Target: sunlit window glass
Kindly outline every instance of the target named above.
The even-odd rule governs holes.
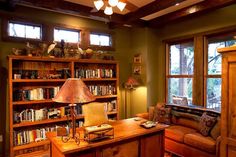
[[[93,34],[90,34],[90,45],[106,46],[111,46],[111,37],[108,35]]]
[[[194,50],[193,43],[191,40],[190,42],[186,42],[175,44],[170,45],[169,58],[169,66],[167,79],[168,83],[168,102],[171,103],[177,103],[173,100],[182,99],[183,101],[183,105],[191,104],[192,102],[192,82],[194,62]]]
[[[236,42],[233,35],[228,35],[230,36],[214,37],[216,38],[213,37],[209,39],[208,48],[208,56],[207,60],[208,64],[208,68],[206,79],[207,77],[206,82],[207,86],[206,87],[206,99],[207,97],[206,104],[207,102],[206,107],[212,109],[219,111],[221,110],[221,80],[222,82],[221,76],[221,72],[222,58],[221,54],[217,52],[217,49],[234,45]]]
[[[11,22],[10,22],[8,27],[9,32],[9,36],[14,37],[24,38],[29,39],[41,39],[41,27],[39,26],[30,25],[26,24],[22,24]]]
[[[58,29],[54,29],[54,41],[58,41],[61,42],[59,41],[64,40],[66,42],[75,43],[80,42],[80,33],[79,31],[69,30]]]

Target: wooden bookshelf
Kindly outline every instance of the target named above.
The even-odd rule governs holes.
[[[31,118],[36,116],[36,111],[42,109],[49,111],[44,113],[48,114],[52,109],[58,110],[69,105],[67,104],[58,104],[52,101],[53,96],[59,88],[65,82],[67,78],[73,78],[80,77],[95,96],[97,101],[106,103],[112,106],[113,110],[107,111],[108,117],[112,119],[119,119],[119,98],[118,94],[119,78],[119,67],[117,61],[111,61],[91,59],[58,58],[40,57],[16,56],[8,56],[9,74],[9,101],[10,123],[10,157],[17,156],[17,157],[24,156],[37,156],[50,155],[49,141],[45,140],[38,142],[27,141],[33,131],[44,130],[48,130],[43,127],[53,127],[57,125],[65,125],[72,119],[67,116],[59,116],[55,118],[49,118],[38,120]],[[78,114],[76,118],[76,122],[83,121],[84,117],[82,114]],[[21,119],[28,117],[33,119],[26,121]],[[23,143],[17,143],[23,139]],[[26,111],[26,115],[22,113]],[[27,111],[31,111],[28,114]]]

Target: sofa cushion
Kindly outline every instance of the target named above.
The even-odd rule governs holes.
[[[189,119],[195,120],[196,121],[200,121],[200,116],[199,116],[195,114],[183,112],[178,111],[174,110],[172,110],[171,113],[173,115],[179,118],[179,117],[183,117]]]
[[[195,120],[191,119],[177,117],[172,115],[172,122],[173,124],[185,126],[196,130],[198,131],[200,130],[199,126],[199,122]]]
[[[211,153],[215,153],[216,149],[216,141],[212,138],[210,136],[206,137],[202,135],[199,133],[189,133],[184,136],[184,143],[194,147],[198,149],[200,149]]]
[[[184,139],[184,135],[186,134],[198,132],[194,129],[193,129],[186,127],[178,125],[173,125],[165,129],[165,137],[167,137],[176,141],[183,143]]]
[[[215,124],[216,122],[216,117],[213,117],[206,114],[208,113],[204,112],[200,118],[200,133],[204,136],[208,136],[210,131]]]
[[[158,122],[167,124],[171,124],[171,108],[161,107],[156,106],[154,110],[153,121],[158,121]]]

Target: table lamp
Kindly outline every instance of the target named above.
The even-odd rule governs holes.
[[[70,112],[72,121],[72,137],[78,145],[80,142],[79,137],[76,137],[76,128],[75,124],[76,122],[76,118],[75,109],[76,103],[81,104],[90,102],[95,100],[95,99],[94,95],[90,92],[88,88],[81,79],[77,78],[71,78],[67,79],[57,94],[52,100],[56,102],[63,103],[69,103],[70,108]],[[69,137],[67,141],[71,138]]]
[[[124,84],[125,90],[125,107],[124,105],[125,109],[125,118],[127,118],[127,90],[131,90],[137,88],[135,87],[139,86],[139,83],[134,77],[130,76]]]

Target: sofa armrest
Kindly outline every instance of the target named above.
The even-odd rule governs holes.
[[[220,146],[222,139],[222,137],[220,135],[218,138],[217,136],[216,143],[216,157],[219,157],[220,155]]]
[[[153,119],[154,111],[155,107],[153,106],[149,106],[148,111],[148,112],[136,114],[137,117],[140,117],[148,120],[152,120]]]
[[[140,117],[148,120],[149,118],[149,113],[147,112],[145,113],[140,113],[135,115],[136,117]]]

